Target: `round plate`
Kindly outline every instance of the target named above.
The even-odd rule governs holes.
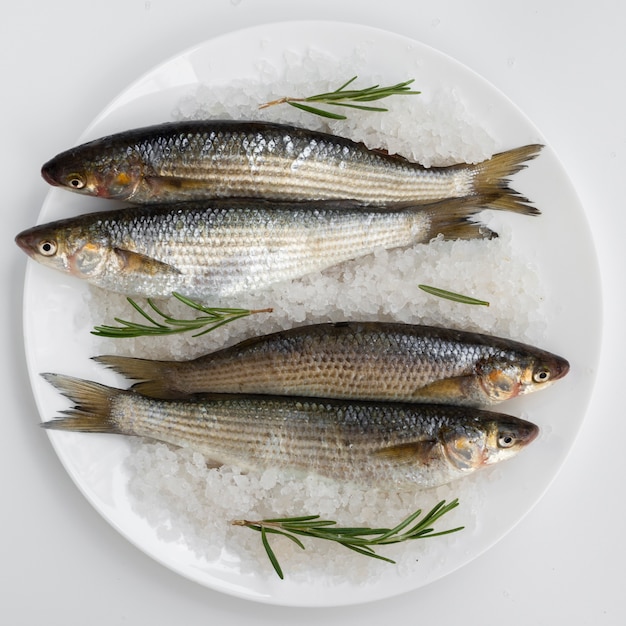
[[[507,471],[506,480],[496,482],[483,492],[474,529],[456,538],[454,548],[442,553],[431,549],[417,570],[405,577],[389,566],[374,583],[339,584],[318,578],[300,582],[240,571],[235,558],[202,561],[181,541],[166,541],[132,508],[129,500],[124,460],[130,452],[127,439],[52,432],[50,438],[69,475],[100,514],[140,549],[176,572],[210,588],[249,599],[282,605],[327,606],[367,602],[415,589],[445,575],[477,557],[509,531],[541,497],[563,463],[581,425],[593,386],[600,342],[600,294],[595,252],[582,208],[567,177],[552,151],[547,146],[524,178],[524,190],[543,211],[539,228],[535,220],[518,220],[515,234],[539,265],[546,290],[552,297],[544,304],[550,349],[570,359],[571,373],[548,393],[534,394],[517,404],[541,426],[545,435]],[[315,50],[320,63],[336,63],[347,77],[367,72],[368,76],[382,76],[394,81],[414,77],[421,91],[453,88],[477,120],[484,120],[499,146],[509,147],[543,141],[539,132],[512,103],[487,82],[457,62],[413,40],[371,28],[342,23],[306,22],[266,25],[224,35],[185,52],[152,70],[122,93],[82,135],[80,142],[112,132],[169,120],[182,100],[193,96],[199,84],[215,86],[248,81],[263,82],[268,66],[278,76],[292,57]],[[78,281],[29,262],[26,276],[24,310],[25,346],[32,386],[43,421],[52,420],[65,405],[57,392],[41,379],[40,372],[53,371],[106,382],[109,375],[90,360],[94,352],[90,339],[90,321],[85,309],[85,286]],[[52,188],[39,215],[39,223],[67,216],[103,201],[85,198]],[[361,66],[353,66],[357,48]]]

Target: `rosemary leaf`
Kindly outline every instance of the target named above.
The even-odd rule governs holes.
[[[418,287],[429,294],[453,301],[466,304],[475,305],[488,306],[491,304],[487,301],[481,300],[468,296],[449,291],[435,287],[422,284],[419,284]]]
[[[281,535],[289,539],[297,545],[303,550],[305,550],[305,547],[303,543],[295,536],[281,531],[276,530],[272,530],[273,533]]]
[[[423,512],[419,508],[418,510],[401,522],[395,527],[382,534],[377,541],[381,542],[385,541],[389,538],[399,533],[411,524]]]
[[[395,564],[395,561],[387,557],[385,557],[374,552],[372,549],[365,546],[360,546],[348,544],[343,544],[347,548],[365,556],[368,556],[391,564]]]
[[[341,91],[345,90],[346,87],[354,82],[358,77],[359,76],[355,75],[338,88],[336,91]]]
[[[286,102],[292,107],[297,108],[306,112],[312,113],[322,117],[339,120],[344,120],[348,118],[344,115],[338,114],[303,104],[304,103],[290,100]]]
[[[277,524],[287,523],[296,524],[302,522],[309,522],[320,519],[320,515],[308,515],[306,516],[298,517],[294,517],[278,518],[263,520],[267,523],[279,523]]]
[[[237,308],[207,307],[198,302],[177,293],[172,293],[174,297],[182,303],[191,308],[204,314],[191,319],[179,319],[171,316],[156,305],[152,299],[147,298],[147,306],[163,320],[158,321],[135,301],[131,298],[127,298],[128,302],[142,317],[148,321],[149,325],[126,320],[116,317],[115,320],[120,326],[103,325],[95,326],[91,333],[97,336],[112,338],[128,338],[144,336],[160,336],[192,331],[198,331],[192,337],[198,337],[214,330],[223,325],[252,314],[273,312],[271,308],[258,310]]]
[[[136,310],[146,319],[154,326],[165,328],[165,326],[159,323],[154,320],[132,299],[128,297],[128,301],[135,310]],[[153,304],[149,300],[149,303],[153,309],[158,313],[160,313]]]
[[[276,556],[268,541],[266,532],[266,528],[261,528],[261,532],[262,542],[271,563],[278,576],[282,579],[284,579],[284,575],[281,568]]]
[[[263,545],[273,567],[282,580],[283,574],[275,553],[269,543],[268,534],[278,534],[289,538],[303,549],[304,545],[295,535],[332,541],[357,553],[391,563],[395,562],[391,559],[374,552],[374,546],[387,545],[412,540],[447,535],[461,530],[465,527],[458,527],[442,531],[434,532],[433,523],[458,506],[460,502],[456,499],[449,503],[441,501],[407,532],[401,533],[421,516],[421,509],[414,512],[393,528],[339,527],[333,520],[322,520],[316,515],[308,516],[276,518],[257,521],[239,520],[232,521],[232,525],[243,526],[261,532]]]
[[[333,106],[339,106],[361,110],[367,111],[380,112],[385,112],[389,109],[382,107],[377,107],[362,105],[355,104],[342,102],[335,102]]]
[[[334,91],[315,95],[307,98],[309,100],[325,99],[328,98],[336,97],[340,92],[345,94],[345,88],[349,85],[353,83],[358,78],[357,74],[347,81]]]
[[[428,538],[437,537],[448,535],[459,531],[464,529],[464,526],[454,528],[443,531],[435,532],[428,531]]]

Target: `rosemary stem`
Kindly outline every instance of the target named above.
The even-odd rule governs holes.
[[[278,105],[296,101],[301,102],[306,100],[306,98],[285,97],[281,97],[281,98],[274,100],[262,104],[257,108],[263,109]]]
[[[147,298],[147,305],[150,310],[162,319],[158,321],[135,301],[131,298],[126,298],[133,309],[150,324],[142,324],[117,317],[113,318],[120,326],[101,325],[94,328],[92,334],[103,337],[116,338],[128,338],[144,336],[170,335],[190,331],[199,331],[192,336],[197,337],[201,336],[235,320],[255,314],[272,312],[273,308],[251,309],[216,307],[211,308],[177,293],[171,294],[183,304],[203,314],[191,319],[178,319],[164,311],[151,299]]]
[[[374,552],[374,546],[393,544],[411,540],[442,536],[460,531],[464,527],[457,527],[442,531],[434,532],[433,523],[458,506],[458,498],[449,503],[442,501],[438,504],[408,531],[401,533],[421,515],[421,510],[417,510],[393,528],[339,527],[334,521],[320,519],[317,515],[288,518],[278,518],[254,521],[244,520],[232,520],[231,525],[247,527],[261,533],[263,546],[272,565],[281,580],[284,576],[276,555],[270,545],[268,535],[281,535],[291,540],[304,550],[304,545],[296,536],[329,540],[360,554],[391,563],[395,562],[391,559]]]
[[[410,89],[409,85],[413,83],[414,79],[407,80],[387,87],[381,87],[377,84],[363,89],[354,89],[346,90],[345,88],[356,80],[358,76],[353,76],[336,90],[304,97],[282,97],[262,104],[257,108],[262,109],[281,104],[288,104],[298,109],[324,117],[334,119],[346,119],[346,116],[312,106],[309,103],[322,103],[327,105],[354,108],[367,111],[385,112],[387,108],[370,106],[361,103],[366,103],[396,95],[415,95],[421,93]]]

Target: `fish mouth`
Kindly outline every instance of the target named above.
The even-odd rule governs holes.
[[[55,166],[54,161],[48,161],[42,166],[41,170],[41,174],[44,180],[49,184],[53,186],[59,186],[59,182],[55,176],[56,170]]]
[[[540,430],[536,424],[530,422],[526,422],[522,424],[517,426],[518,430],[518,435],[520,439],[525,445],[529,444],[536,439],[539,434]]]
[[[34,253],[34,244],[35,238],[31,229],[20,232],[15,238],[16,243],[28,256],[32,257]]]
[[[558,380],[564,377],[568,373],[570,369],[570,365],[568,361],[561,357],[556,357],[552,369],[553,374],[552,376],[552,380]]]
[[[520,418],[511,425],[511,431],[517,439],[519,446],[524,447],[530,444],[538,437],[540,430],[536,424],[527,421]]]

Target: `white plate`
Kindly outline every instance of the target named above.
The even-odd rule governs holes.
[[[326,606],[359,603],[387,597],[425,585],[471,561],[506,534],[541,497],[563,463],[581,425],[591,393],[599,354],[601,305],[595,253],[583,211],[567,177],[549,146],[524,180],[524,190],[543,210],[539,229],[535,220],[520,220],[517,235],[541,267],[542,278],[553,297],[545,304],[550,349],[569,358],[573,369],[554,394],[535,394],[516,406],[527,412],[549,435],[526,454],[523,464],[513,466],[506,478],[486,490],[475,529],[457,538],[454,549],[438,555],[436,549],[413,575],[401,577],[390,566],[374,584],[333,584],[320,580],[298,582],[240,572],[233,555],[208,564],[198,559],[182,542],[166,542],[130,507],[123,461],[129,450],[125,438],[86,436],[73,433],[50,433],[51,440],[66,470],[94,507],[132,543],[171,569],[210,588],[252,600],[283,605]],[[171,119],[172,110],[201,83],[221,86],[235,79],[262,81],[264,62],[281,71],[286,55],[314,49],[338,60],[349,58],[358,47],[369,76],[415,77],[421,91],[452,85],[478,119],[487,118],[489,129],[503,146],[509,147],[542,140],[540,133],[509,100],[478,76],[455,61],[415,41],[375,29],[341,23],[307,22],[267,25],[221,36],[183,53],[146,74],[111,103],[82,136],[81,141],[115,131]],[[29,262],[26,277],[24,309],[25,348],[34,393],[43,421],[51,419],[65,406],[57,393],[39,377],[39,372],[54,371],[107,382],[109,374],[91,362],[90,323],[84,311],[84,284]],[[39,223],[59,218],[85,208],[86,199],[52,188],[39,215]]]

